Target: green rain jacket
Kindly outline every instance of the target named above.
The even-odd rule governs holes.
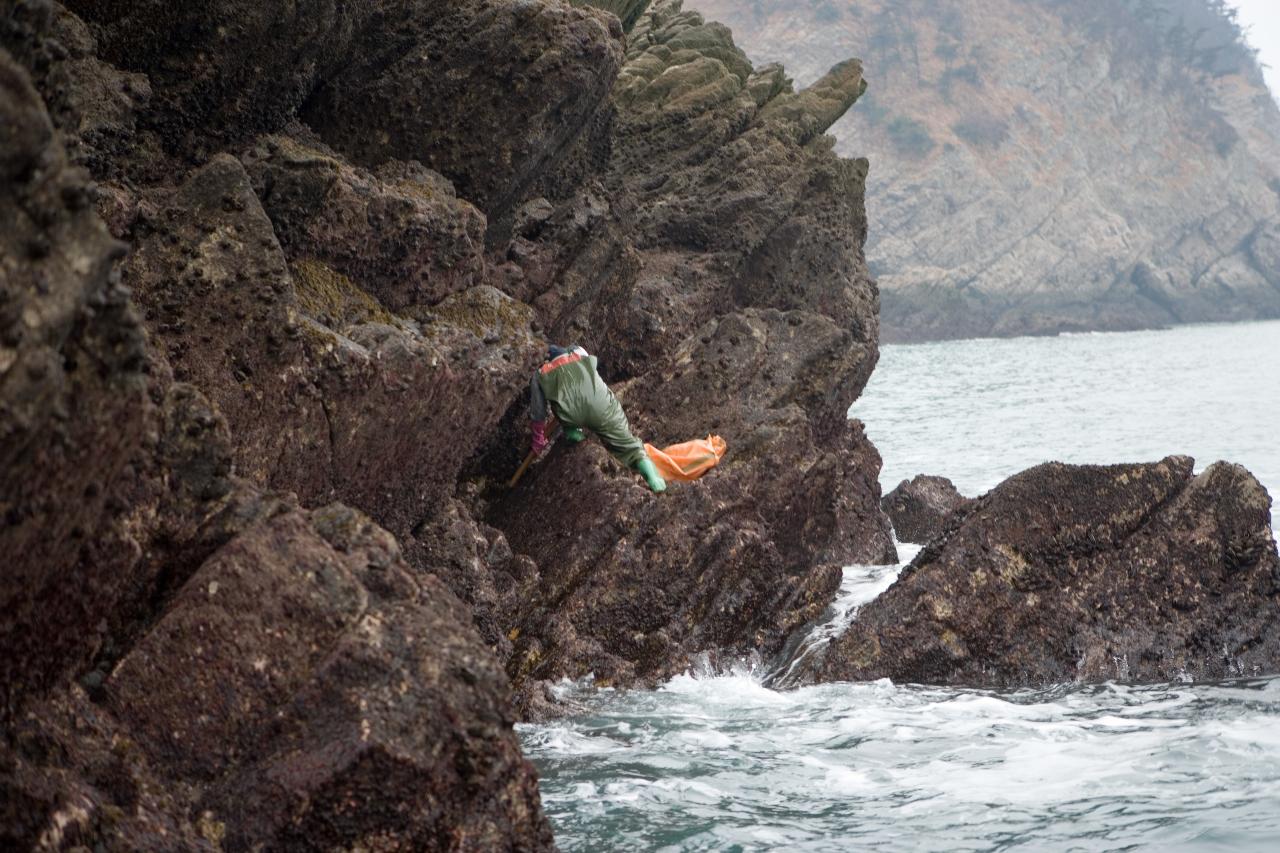
[[[536,421],[545,421],[548,414],[548,406],[563,426],[589,430],[598,435],[608,450],[625,465],[632,468],[646,456],[644,444],[633,435],[620,403],[597,372],[597,358],[579,347],[572,347],[563,354],[545,363],[531,381],[530,417]]]

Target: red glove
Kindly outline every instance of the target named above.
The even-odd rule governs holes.
[[[532,450],[536,456],[540,456],[546,451],[549,445],[549,440],[547,434],[547,421],[531,421],[532,435]]]

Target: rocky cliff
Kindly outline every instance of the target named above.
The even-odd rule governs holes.
[[[514,0],[174,4],[157,0],[0,0],[0,530],[4,740],[0,742],[0,836],[7,846],[59,849],[548,849],[553,842],[512,722],[554,711],[546,685],[568,676],[616,685],[649,684],[703,658],[772,654],[831,601],[843,563],[893,560],[893,542],[879,504],[879,456],[847,412],[877,362],[878,295],[863,258],[865,161],[839,159],[826,132],[864,91],[859,63],[842,62],[798,92],[777,66],[755,67],[720,27],[670,0],[595,4]],[[594,350],[641,436],[657,444],[720,432],[731,450],[712,475],[655,497],[594,444],[553,450],[514,491],[504,486],[527,447],[524,389],[547,339]]]
[[[844,564],[894,561],[894,542],[879,500],[879,455],[848,412],[878,361],[879,299],[864,258],[866,161],[839,158],[827,132],[865,91],[860,63],[842,60],[798,91],[778,65],[753,66],[725,29],[674,1],[388,0],[374,3],[123,0],[0,0],[0,797],[0,847],[19,849],[195,850],[310,849],[546,850],[555,846],[513,723],[563,711],[549,687],[568,677],[621,686],[648,686],[694,664],[780,655],[833,601]],[[1168,605],[1231,618],[1266,597],[1275,554],[1259,544],[1265,498],[1244,473],[1221,467],[1188,485],[1189,463],[1174,462],[1100,504],[1098,484],[1044,489],[1102,530],[1032,517],[1035,479],[1007,500],[983,499],[946,515],[945,528],[991,521],[945,539],[970,556],[987,541],[1031,527],[1050,544],[1022,558],[1054,572],[1061,548],[1134,549],[1148,532],[1161,539],[1158,568],[1193,555],[1250,582],[1239,598],[1182,590]],[[717,432],[729,442],[722,464],[702,480],[654,495],[594,443],[553,449],[514,490],[505,484],[527,449],[526,386],[547,341],[580,343],[595,352],[640,435],[658,445]],[[884,620],[927,599],[930,585],[902,582],[885,597]],[[1232,633],[1241,662],[1274,665],[1270,633],[1255,648]],[[944,584],[970,565],[933,545]],[[818,677],[862,676],[835,653]],[[1016,657],[1059,671],[1049,644]],[[1148,607],[1114,629],[1141,631],[1156,618]],[[975,653],[952,668],[965,679],[987,660]],[[936,647],[929,624],[902,646]],[[973,608],[974,625],[1001,613]],[[1087,577],[1114,578],[1099,561]]]
[[[754,60],[784,62],[802,83],[815,79],[831,62],[850,54],[864,58],[871,89],[857,109],[833,128],[841,153],[870,157],[869,204],[873,224],[867,250],[883,293],[883,338],[890,341],[1148,327],[1190,322],[1280,317],[1280,114],[1236,28],[1203,0],[951,0],[912,2],[872,0],[697,0],[695,6],[729,25]]]

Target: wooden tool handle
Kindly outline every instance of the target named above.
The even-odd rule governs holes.
[[[526,472],[531,465],[537,458],[537,453],[531,450],[517,471],[508,484],[508,488],[514,488]],[[547,447],[549,449],[555,443],[562,431],[561,426],[558,421],[552,419],[553,428],[549,436]]]
[[[536,453],[530,451],[517,471],[511,479],[508,488],[514,488],[536,458]]]

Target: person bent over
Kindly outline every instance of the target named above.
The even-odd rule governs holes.
[[[597,372],[597,359],[578,346],[564,348],[554,345],[549,347],[546,360],[531,381],[530,415],[532,423],[532,450],[540,456],[549,445],[548,416],[553,415],[560,422],[566,440],[575,444],[585,438],[584,430],[589,430],[597,435],[606,447],[622,464],[639,472],[654,493],[665,492],[666,484],[647,455],[643,443],[633,435],[620,403]]]

